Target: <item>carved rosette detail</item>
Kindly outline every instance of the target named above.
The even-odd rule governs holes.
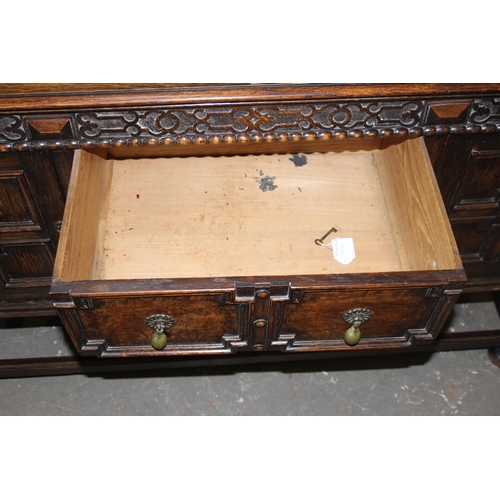
[[[357,326],[371,318],[373,314],[372,311],[366,308],[356,308],[348,311],[343,315],[344,320],[349,323],[353,324],[357,323]]]
[[[159,332],[162,332],[166,329],[172,328],[176,323],[175,319],[169,315],[163,314],[156,314],[148,316],[145,320],[145,324],[149,327]]]
[[[21,115],[0,115],[0,152],[51,149],[74,149],[84,147],[106,147],[110,146],[190,144],[287,141],[369,137],[410,136],[474,133],[492,133],[500,130],[500,98],[472,99],[466,118],[461,123],[426,125],[426,110],[430,102],[423,100],[400,101],[396,100],[372,101],[358,101],[267,104],[216,105],[208,107],[173,107],[166,109],[148,109],[88,111],[63,114],[71,121],[76,134],[74,139],[65,138],[37,141],[33,140],[25,117]]]

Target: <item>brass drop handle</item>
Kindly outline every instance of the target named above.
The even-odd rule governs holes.
[[[343,317],[345,321],[351,324],[352,326],[346,330],[344,336],[344,340],[348,345],[353,346],[359,342],[361,338],[361,334],[360,325],[364,322],[370,319],[373,314],[371,310],[364,308],[357,308],[349,310],[345,313]]]
[[[151,315],[146,318],[145,324],[155,330],[151,337],[151,344],[154,349],[158,350],[162,350],[166,346],[167,342],[167,335],[165,334],[165,330],[174,326],[176,322],[174,318],[168,315],[162,314],[154,314],[156,315]]]

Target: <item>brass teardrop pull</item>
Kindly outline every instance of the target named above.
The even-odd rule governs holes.
[[[165,330],[174,326],[176,322],[174,318],[168,315],[162,314],[154,314],[156,315],[151,315],[146,318],[145,324],[155,330],[151,337],[151,344],[154,349],[158,350],[162,350],[166,346],[167,342],[167,335],[165,334]]]
[[[361,338],[361,334],[360,325],[364,322],[370,319],[373,314],[371,310],[364,308],[356,308],[352,309],[345,313],[343,317],[345,321],[351,324],[352,326],[346,330],[344,336],[344,340],[348,345],[353,346],[359,342]]]

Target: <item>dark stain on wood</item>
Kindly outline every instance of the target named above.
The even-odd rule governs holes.
[[[301,167],[307,164],[307,157],[304,155],[299,155],[295,154],[290,158],[288,159],[294,163],[295,167]]]
[[[259,188],[263,191],[272,191],[278,187],[278,185],[274,184],[274,179],[275,181],[276,177],[272,177],[267,175],[260,178],[256,178],[257,182],[261,183],[260,184]],[[261,175],[265,175],[262,172],[261,170]]]

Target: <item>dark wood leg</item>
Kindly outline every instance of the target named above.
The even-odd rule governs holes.
[[[492,363],[499,367],[500,367],[500,347],[490,347],[488,350],[488,355]],[[500,317],[500,292],[493,292],[492,294],[495,306]]]
[[[488,349],[488,355],[492,363],[499,367],[500,369],[500,347],[493,347]]]

